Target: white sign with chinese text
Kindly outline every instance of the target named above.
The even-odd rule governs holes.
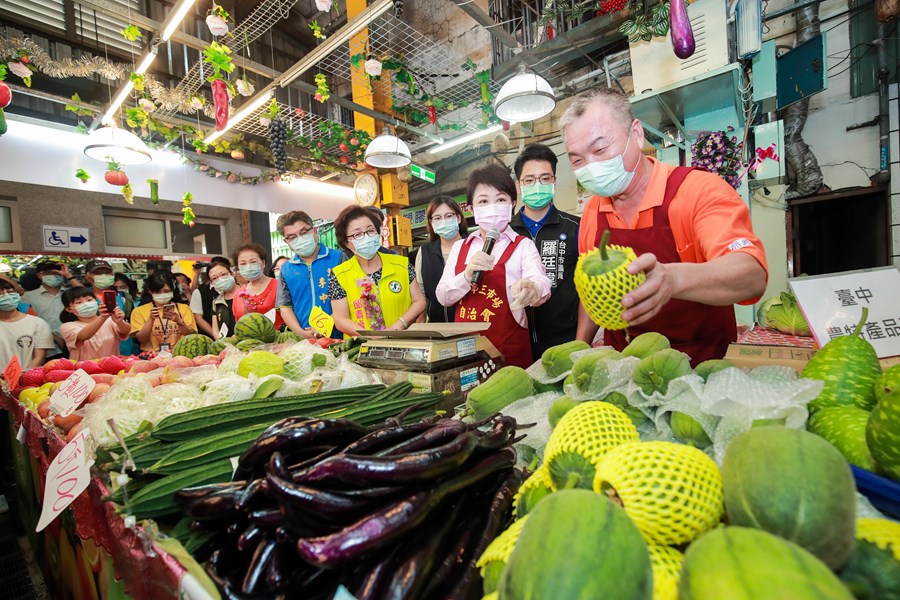
[[[96,383],[83,369],[79,369],[67,378],[50,397],[50,404],[54,411],[61,416],[66,417],[73,413],[80,405],[84,399],[88,397],[95,387]]]
[[[868,315],[860,335],[872,344],[880,358],[900,355],[900,271],[895,266],[826,275],[791,279],[789,283],[820,348],[833,338],[852,334],[861,317],[863,307],[868,308]]]

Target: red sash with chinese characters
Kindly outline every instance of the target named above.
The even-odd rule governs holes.
[[[505,264],[524,237],[518,235],[513,242],[509,244],[491,271],[484,272],[480,285],[476,286],[458,303],[454,316],[455,322],[489,322],[492,326],[486,331],[486,336],[504,357],[506,364],[526,368],[532,364],[531,343],[527,328],[521,326],[515,318],[509,308],[507,293]],[[462,245],[456,266],[456,275],[464,271],[470,245],[475,238],[470,236]]]

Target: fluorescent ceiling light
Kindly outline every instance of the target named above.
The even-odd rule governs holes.
[[[233,127],[238,123],[263,106],[270,99],[272,92],[271,88],[266,88],[257,94],[257,96],[241,106],[239,110],[229,118],[227,126],[222,131],[215,131],[208,135],[204,141],[206,144],[212,143]]]
[[[102,124],[107,125],[113,122],[115,114],[126,99],[127,99],[134,87],[134,83],[129,79],[120,89],[101,120]]]
[[[181,23],[188,12],[195,5],[196,0],[181,0],[180,4],[170,12],[162,29],[161,38],[164,43],[169,40]]]
[[[144,74],[149,68],[155,60],[157,55],[157,51],[156,48],[150,48],[137,67],[134,73],[140,74]]]
[[[496,133],[502,130],[502,125],[495,125],[488,128],[469,133],[447,140],[444,144],[432,147],[428,150],[428,154],[436,154],[459,146],[493,133]]]

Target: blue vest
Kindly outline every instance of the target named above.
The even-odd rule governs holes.
[[[320,244],[319,253],[310,266],[297,256],[282,264],[280,277],[285,281],[290,292],[293,311],[302,328],[309,328],[309,316],[313,306],[318,306],[328,314],[332,314],[331,304],[328,294],[328,283],[331,270],[341,262],[341,253]]]

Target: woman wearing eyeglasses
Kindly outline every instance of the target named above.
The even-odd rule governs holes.
[[[233,313],[236,320],[248,313],[255,313],[266,314],[277,307],[278,282],[265,274],[266,252],[261,245],[254,243],[249,243],[241,246],[236,250],[233,259],[240,275],[245,281],[236,294],[233,304]],[[274,322],[276,329],[280,328],[283,322],[280,316],[276,314]]]
[[[352,206],[345,209],[339,214],[334,223],[336,237],[342,248],[353,256],[332,270],[329,282],[329,293],[336,328],[348,336],[358,336],[360,330],[404,330],[424,311],[426,302],[407,257],[379,252],[381,222],[373,211],[357,206]]]
[[[525,368],[532,364],[531,342],[525,307],[542,305],[550,297],[551,285],[533,240],[518,234],[509,227],[517,194],[515,184],[507,169],[495,163],[470,173],[467,184],[467,198],[473,208],[474,217],[479,229],[466,238],[455,243],[447,260],[443,274],[436,290],[437,299],[445,306],[457,306],[454,315],[456,322],[490,322],[486,336],[501,353],[507,364]],[[485,239],[491,230],[498,232],[499,236],[490,253],[483,252]]]
[[[468,235],[468,228],[463,211],[455,201],[448,196],[438,196],[431,201],[426,212],[426,226],[431,240],[421,247],[416,257],[415,266],[417,280],[426,298],[427,306],[425,313],[428,322],[453,322],[454,306],[445,307],[437,300],[436,289],[442,275],[446,261],[455,242]]]
[[[207,270],[209,285],[216,294],[213,298],[211,304],[211,317],[210,330],[214,333],[213,337],[217,340],[224,325],[226,337],[233,335],[235,322],[234,311],[234,300],[237,290],[236,282],[231,270],[226,264],[217,262],[211,264]]]

